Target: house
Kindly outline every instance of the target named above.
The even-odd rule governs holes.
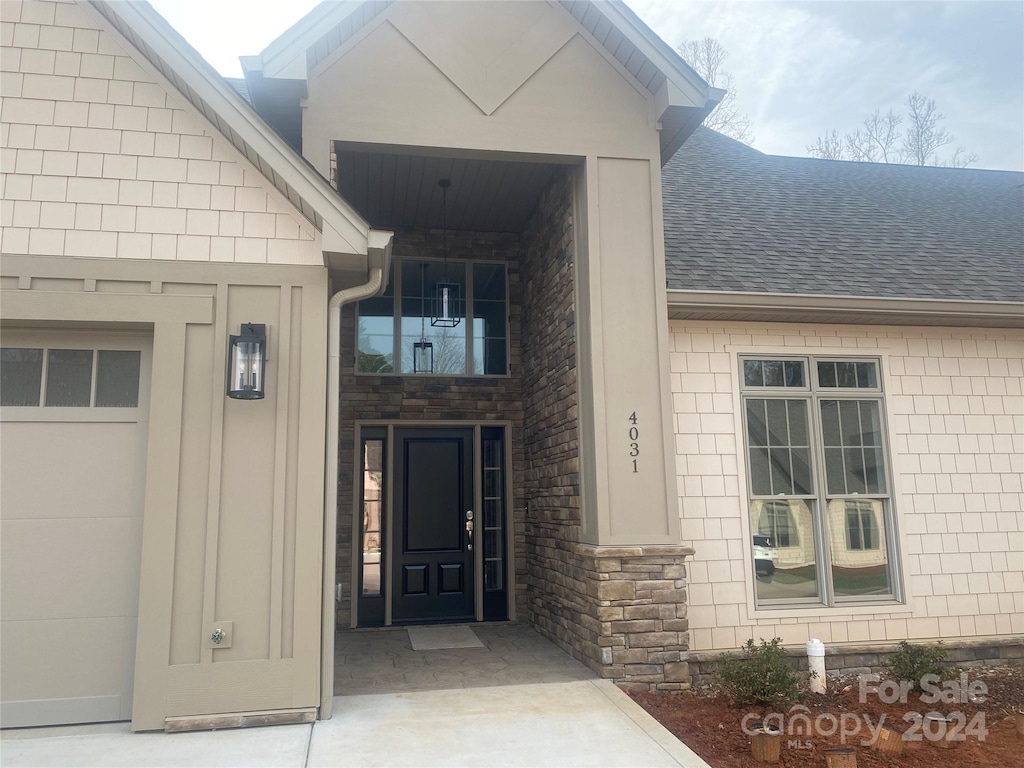
[[[1020,370],[1020,174],[872,168],[767,157],[697,127],[721,98],[620,2],[323,3],[256,56],[243,57],[244,83],[227,83],[145,3],[23,1],[3,3],[3,195],[0,279],[2,337],[2,722],[7,726],[129,719],[136,730],[163,729],[171,718],[274,711],[288,717],[330,716],[336,630],[442,621],[523,621],[619,684],[672,691],[689,684],[689,652],[727,648],[762,631],[798,643],[813,633],[832,643],[912,637],[1005,638],[1021,635]],[[920,206],[924,220],[888,215],[899,206]]]

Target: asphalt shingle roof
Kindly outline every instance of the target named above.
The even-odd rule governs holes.
[[[668,288],[673,289],[995,301],[1024,301],[1024,173],[859,163],[767,155],[703,127],[687,141],[662,172]]]

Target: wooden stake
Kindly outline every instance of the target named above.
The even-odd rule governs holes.
[[[756,731],[751,737],[751,749],[754,759],[759,762],[772,763],[778,763],[781,755],[781,731],[763,725],[756,727]]]
[[[857,756],[855,748],[836,748],[824,750],[826,762],[826,768],[857,768]]]
[[[885,726],[880,731],[877,739],[872,748],[877,751],[890,754],[897,754],[902,753],[904,745],[903,738],[903,734],[892,726]]]

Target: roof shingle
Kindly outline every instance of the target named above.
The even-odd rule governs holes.
[[[703,127],[688,140],[662,172],[668,288],[685,290],[998,301],[1024,301],[1024,173],[875,164],[767,155]]]

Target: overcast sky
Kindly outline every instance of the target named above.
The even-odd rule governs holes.
[[[733,74],[740,111],[749,115],[757,149],[770,153],[803,156],[817,135],[834,128],[842,132],[853,130],[875,108],[898,110],[914,89],[935,100],[956,143],[979,156],[975,167],[1024,171],[1024,4],[1018,0],[935,2],[916,0],[627,0],[627,4],[673,48],[686,39],[715,36],[731,54],[724,67]],[[151,0],[156,9],[224,76],[241,76],[237,56],[255,54],[317,3],[309,0]]]

